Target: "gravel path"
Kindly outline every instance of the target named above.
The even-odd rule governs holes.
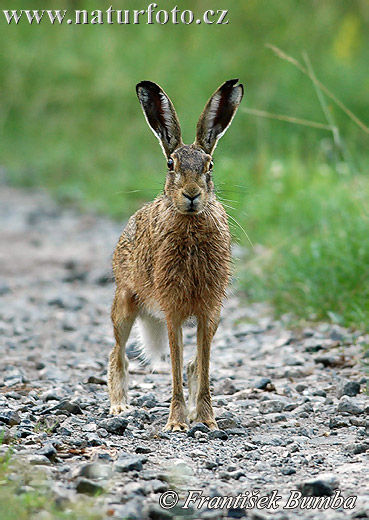
[[[60,208],[46,194],[0,187],[0,430],[4,430],[4,442],[15,445],[10,471],[21,476],[18,493],[48,487],[59,507],[68,508],[72,502],[83,501],[87,511],[100,512],[103,518],[138,519],[195,518],[316,519],[369,518],[369,399],[365,365],[369,360],[362,347],[369,342],[369,337],[331,325],[322,324],[296,331],[271,318],[266,307],[242,304],[236,296],[231,296],[225,305],[221,323],[213,345],[211,373],[215,411],[221,431],[209,434],[203,425],[197,425],[187,433],[161,433],[169,410],[170,388],[170,367],[167,359],[155,370],[139,361],[135,337],[129,341],[130,373],[129,395],[133,408],[129,413],[116,418],[109,417],[106,381],[107,357],[113,342],[109,313],[114,289],[110,273],[110,257],[122,227],[107,219]],[[234,502],[222,510],[203,507],[200,511],[192,501],[186,509],[180,508],[191,489],[209,497],[247,495],[262,498],[278,490],[277,511],[265,497],[256,508],[245,502],[246,509]],[[302,508],[284,509],[292,490],[299,490],[301,496],[331,494],[336,487],[342,497],[357,496],[355,507],[319,510]],[[185,361],[189,360],[195,349],[195,328],[190,323],[185,330]],[[167,510],[159,507],[159,497],[168,504],[176,497],[167,490],[175,490],[179,497],[179,505]],[[208,506],[221,505],[217,498]],[[4,443],[0,450],[4,453],[9,447]],[[89,496],[103,490],[100,496]]]

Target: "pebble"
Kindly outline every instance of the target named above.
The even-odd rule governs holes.
[[[259,406],[260,412],[263,414],[276,413],[282,412],[284,410],[285,404],[280,400],[268,400],[260,403],[260,408]]]
[[[195,433],[197,432],[208,433],[210,432],[210,430],[205,424],[201,423],[195,423],[187,432],[187,436],[190,437],[195,437]]]
[[[36,452],[36,454],[41,455],[47,457],[50,461],[54,461],[56,457],[57,453],[56,449],[54,447],[51,443],[48,443],[46,444]]]
[[[329,496],[333,495],[335,489],[339,489],[339,482],[336,476],[332,474],[323,474],[316,477],[305,481],[297,485],[297,487],[301,492],[303,496]]]
[[[263,377],[256,381],[255,385],[254,383],[254,388],[262,390],[264,390],[272,383],[271,379]]]
[[[222,430],[211,430],[208,435],[211,440],[217,439],[220,440],[224,440],[224,441],[228,439],[228,433]]]
[[[141,471],[143,467],[143,464],[147,461],[146,457],[136,455],[124,454],[120,454],[119,457],[114,464],[114,470],[119,473],[131,471]]]
[[[355,397],[356,395],[360,393],[360,385],[358,382],[350,381],[343,381],[338,388],[337,395],[338,398],[340,398],[344,395],[346,395],[351,397]]]
[[[337,407],[337,412],[350,414],[355,415],[359,415],[363,413],[364,413],[364,409],[362,406],[358,405],[355,399],[344,394],[341,398],[339,403]]]
[[[99,422],[99,427],[103,428],[110,433],[117,435],[123,435],[127,428],[128,424],[128,420],[122,417],[114,417]]]
[[[78,468],[78,472],[79,476],[84,477],[88,479],[105,479],[111,477],[113,472],[112,467],[108,464],[89,463],[83,465]]]
[[[0,411],[0,423],[3,423],[11,427],[12,426],[18,425],[21,423],[21,419],[19,414],[17,412],[13,411]]]
[[[88,479],[86,478],[81,477],[77,480],[76,485],[76,489],[78,493],[81,493],[90,495],[94,495],[102,493],[104,491],[104,487],[99,483]]]

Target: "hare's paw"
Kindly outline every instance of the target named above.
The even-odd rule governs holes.
[[[189,426],[186,423],[173,420],[169,420],[164,428],[164,431],[175,432],[185,432],[189,430]]]
[[[202,414],[198,413],[195,409],[190,412],[187,418],[190,423],[202,423],[206,425],[211,430],[217,430],[219,429],[213,415],[209,414]]]
[[[129,405],[121,403],[122,404],[119,404],[111,405],[109,414],[110,413],[112,415],[119,415],[120,413],[124,413],[129,411],[131,408]]]

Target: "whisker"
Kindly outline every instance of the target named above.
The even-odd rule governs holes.
[[[242,230],[249,242],[252,248],[254,248],[254,246],[249,236],[245,230],[237,220],[228,213],[227,214],[228,218],[229,218]]]

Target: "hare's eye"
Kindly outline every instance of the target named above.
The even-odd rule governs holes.
[[[209,171],[212,171],[213,169],[214,164],[213,161],[210,161],[209,166]]]
[[[170,157],[168,160],[167,165],[169,170],[172,171],[173,171],[174,167],[174,160]]]

